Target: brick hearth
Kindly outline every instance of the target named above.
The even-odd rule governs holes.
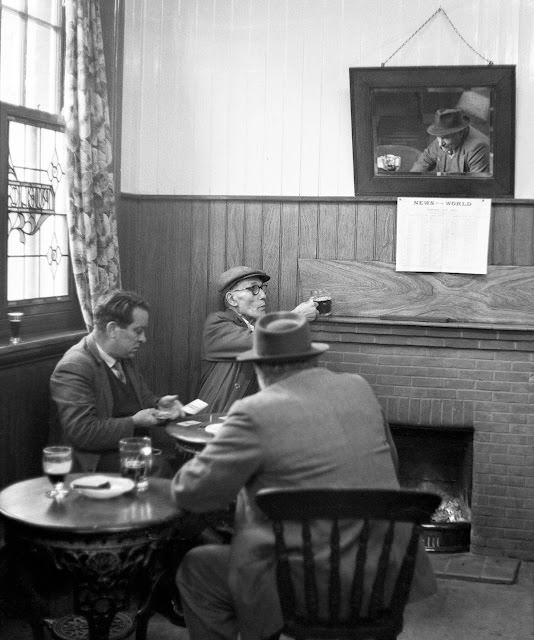
[[[461,325],[420,322],[376,321],[332,317],[312,323],[313,340],[330,343],[330,349],[321,360],[329,369],[362,374],[372,386],[391,423],[441,428],[471,426],[474,430],[471,549],[473,553],[508,556],[534,561],[534,329],[514,326]]]

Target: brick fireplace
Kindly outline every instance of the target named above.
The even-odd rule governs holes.
[[[371,384],[391,424],[423,428],[428,437],[438,439],[449,430],[472,430],[472,434],[471,551],[478,554],[499,555],[534,561],[534,332],[512,326],[464,325],[409,321],[394,321],[331,317],[314,322],[312,326],[313,339],[329,343],[330,349],[321,360],[329,369],[361,374]]]

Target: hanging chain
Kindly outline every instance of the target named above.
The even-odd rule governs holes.
[[[445,17],[455,32],[468,48],[488,63],[488,65],[493,65],[492,61],[486,58],[474,49],[464,38],[450,19],[444,9],[440,6],[419,28],[402,43],[386,61],[381,64],[383,68],[400,50],[406,46],[409,41],[415,37],[437,14],[442,13]]]

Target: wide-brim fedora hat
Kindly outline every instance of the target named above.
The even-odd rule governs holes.
[[[432,135],[439,136],[451,135],[464,129],[469,126],[470,120],[468,116],[460,109],[450,109],[438,109],[435,114],[433,123],[427,128],[427,132]]]
[[[237,356],[237,361],[266,362],[290,361],[310,358],[321,354],[329,348],[328,344],[311,341],[308,321],[302,315],[292,312],[274,312],[263,315],[256,323],[253,338],[253,348]]]
[[[222,273],[219,277],[217,283],[218,291],[224,293],[230,289],[235,284],[241,280],[248,278],[257,277],[263,282],[270,280],[270,276],[262,270],[253,268],[243,265],[239,265],[230,268]]]

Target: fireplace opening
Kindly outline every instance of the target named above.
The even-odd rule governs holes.
[[[471,503],[473,464],[473,435],[474,431],[472,427],[427,427],[391,424],[391,431],[397,449],[399,461],[399,480],[402,488],[424,491],[429,491],[439,494],[442,499],[441,505],[432,518],[432,523],[423,526],[423,536],[427,551],[436,552],[457,552],[469,550],[470,538]]]

